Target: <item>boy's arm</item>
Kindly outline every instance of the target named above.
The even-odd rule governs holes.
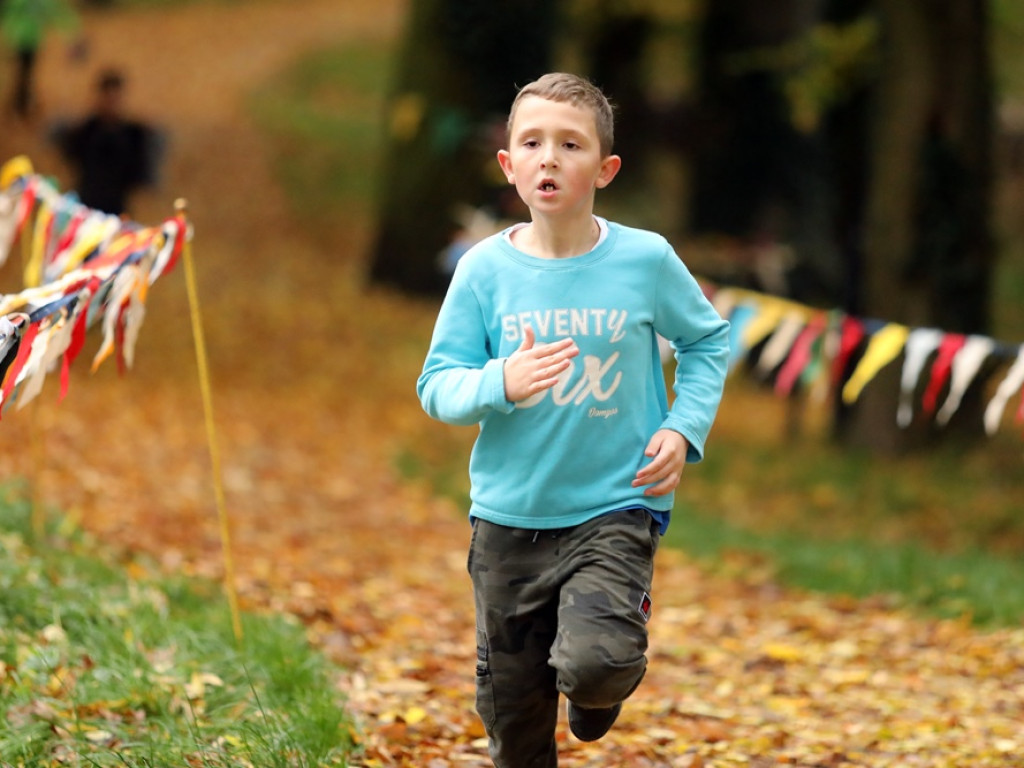
[[[515,404],[555,385],[579,351],[574,341],[569,338],[538,344],[532,327],[525,326],[520,346],[505,357],[499,357],[498,341],[492,341],[501,331],[489,327],[489,319],[493,314],[486,297],[480,298],[473,284],[492,285],[496,278],[479,259],[468,253],[457,264],[447,294],[438,314],[430,347],[416,388],[424,409],[431,417],[453,424],[475,424],[493,412],[509,414],[515,410]]]
[[[498,356],[500,351],[492,342],[488,319],[492,312],[486,308],[487,301],[479,296],[474,284],[490,285],[496,277],[468,253],[457,264],[446,296],[438,314],[429,350],[416,388],[425,412],[432,417],[448,423],[463,425],[475,424],[494,412],[509,414],[515,410],[515,402],[507,391],[508,375],[506,358]],[[517,350],[509,359],[516,358],[522,350]]]
[[[663,496],[673,492],[678,485],[687,460],[688,440],[681,434],[671,429],[662,428],[657,431],[648,443],[644,454],[652,460],[639,469],[633,482],[633,487],[645,487],[644,494],[648,496]]]
[[[666,259],[659,282],[655,329],[671,341],[677,363],[673,388],[676,397],[662,427],[681,433],[687,442],[686,460],[690,462],[700,461],[703,457],[705,443],[719,406],[727,372],[729,349],[729,324],[719,316],[681,260],[672,252]]]
[[[553,387],[557,382],[560,374],[566,370],[571,363],[571,359],[579,354],[579,349],[570,337],[550,343],[537,345],[535,341],[535,334],[531,326],[525,326],[524,331],[524,338],[519,348],[506,359],[503,371],[506,399],[515,403],[525,400],[542,391]]]
[[[579,351],[574,341],[567,339],[537,345],[532,328],[527,327],[520,347],[506,358],[492,358],[476,301],[467,301],[457,288],[450,292],[439,314],[431,345],[417,388],[424,410],[433,417],[452,424],[470,424],[478,422],[490,411],[513,412],[514,404],[553,386]]]
[[[477,423],[490,412],[497,410],[508,413],[514,409],[514,405],[506,399],[503,372],[503,361],[492,356],[480,305],[457,269],[451,285],[437,317],[431,343],[422,372],[417,382],[417,392],[426,413],[432,417],[448,423],[465,425]]]

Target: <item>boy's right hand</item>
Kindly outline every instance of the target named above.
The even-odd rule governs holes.
[[[536,345],[535,334],[531,326],[525,326],[523,340],[518,349],[507,358],[504,367],[504,382],[506,399],[510,402],[519,402],[553,386],[558,380],[559,375],[571,365],[571,359],[579,354],[579,349],[570,337],[554,342]]]

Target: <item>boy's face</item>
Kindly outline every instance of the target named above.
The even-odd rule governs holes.
[[[607,186],[618,171],[622,161],[614,154],[602,158],[594,115],[591,111],[565,102],[557,102],[535,96],[527,96],[518,105],[509,136],[509,149],[498,151],[498,160],[509,182],[515,185],[519,195],[533,213],[552,215],[592,210],[595,190]]]

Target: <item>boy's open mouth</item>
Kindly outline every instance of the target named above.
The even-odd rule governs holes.
[[[546,180],[541,183],[540,187],[539,187],[541,191],[549,192],[557,190],[555,183],[549,180]]]

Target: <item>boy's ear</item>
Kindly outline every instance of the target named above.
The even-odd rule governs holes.
[[[609,155],[602,160],[601,166],[596,183],[596,187],[600,189],[606,187],[618,173],[621,167],[621,157],[617,155]]]
[[[510,154],[505,148],[497,151],[497,159],[500,166],[506,177],[509,184],[514,184],[515,180],[514,173],[511,162]]]

